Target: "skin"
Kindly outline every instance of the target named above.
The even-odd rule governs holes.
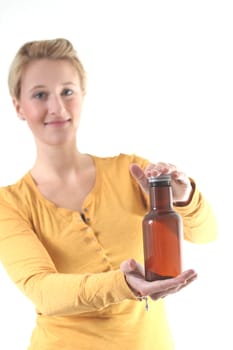
[[[29,63],[24,70],[21,81],[21,94],[19,99],[12,98],[18,117],[22,120],[26,121],[34,136],[37,152],[35,163],[31,170],[31,174],[38,187],[39,191],[49,200],[58,206],[81,212],[84,200],[95,184],[95,167],[91,157],[78,151],[76,135],[78,129],[84,96],[80,86],[80,79],[78,73],[69,61],[63,60],[38,59]],[[143,267],[132,258],[122,262],[120,269],[124,274],[127,283],[136,296],[150,296],[155,300],[176,292],[190,284],[197,276],[196,272],[190,269],[175,278],[163,281],[147,282],[144,278]],[[148,193],[147,178],[152,175],[157,176],[163,173],[170,173],[172,177],[172,187],[174,200],[184,205],[189,203],[192,197],[192,187],[188,177],[172,164],[160,162],[155,164],[150,164],[143,170],[136,164],[131,164],[129,171],[139,184],[144,192]]]

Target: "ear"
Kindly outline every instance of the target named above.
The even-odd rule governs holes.
[[[15,108],[16,112],[18,116],[21,120],[25,120],[22,107],[21,106],[20,101],[18,99],[14,98],[13,99],[13,104]]]

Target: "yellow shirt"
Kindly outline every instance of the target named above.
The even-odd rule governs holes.
[[[163,300],[150,301],[150,312],[145,311],[143,302],[138,301],[125,282],[124,276],[119,269],[120,263],[124,260],[132,257],[143,263],[142,234],[142,218],[148,210],[148,200],[130,174],[129,165],[136,162],[144,168],[148,161],[139,157],[120,154],[119,156],[107,158],[93,157],[96,165],[96,180],[94,188],[87,196],[83,205],[84,222],[79,212],[57,207],[41,195],[29,172],[17,183],[0,189],[0,260],[11,278],[20,289],[35,305],[37,313],[37,323],[31,338],[30,350],[88,350],[126,350],[169,350],[173,349],[173,343],[168,324]],[[183,217],[185,239],[198,243],[207,242],[216,238],[216,226],[211,208],[196,188],[190,204],[184,207],[176,207]]]

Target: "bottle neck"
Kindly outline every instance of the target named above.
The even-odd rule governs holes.
[[[172,189],[170,185],[160,185],[158,186],[150,186],[149,189],[150,202],[151,210],[169,210],[173,209]]]

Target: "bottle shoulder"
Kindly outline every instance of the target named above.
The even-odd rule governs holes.
[[[155,220],[161,218],[161,220],[166,220],[166,218],[173,218],[179,220],[181,219],[181,217],[179,213],[178,213],[173,209],[165,209],[161,210],[151,210],[145,215],[143,220]]]

